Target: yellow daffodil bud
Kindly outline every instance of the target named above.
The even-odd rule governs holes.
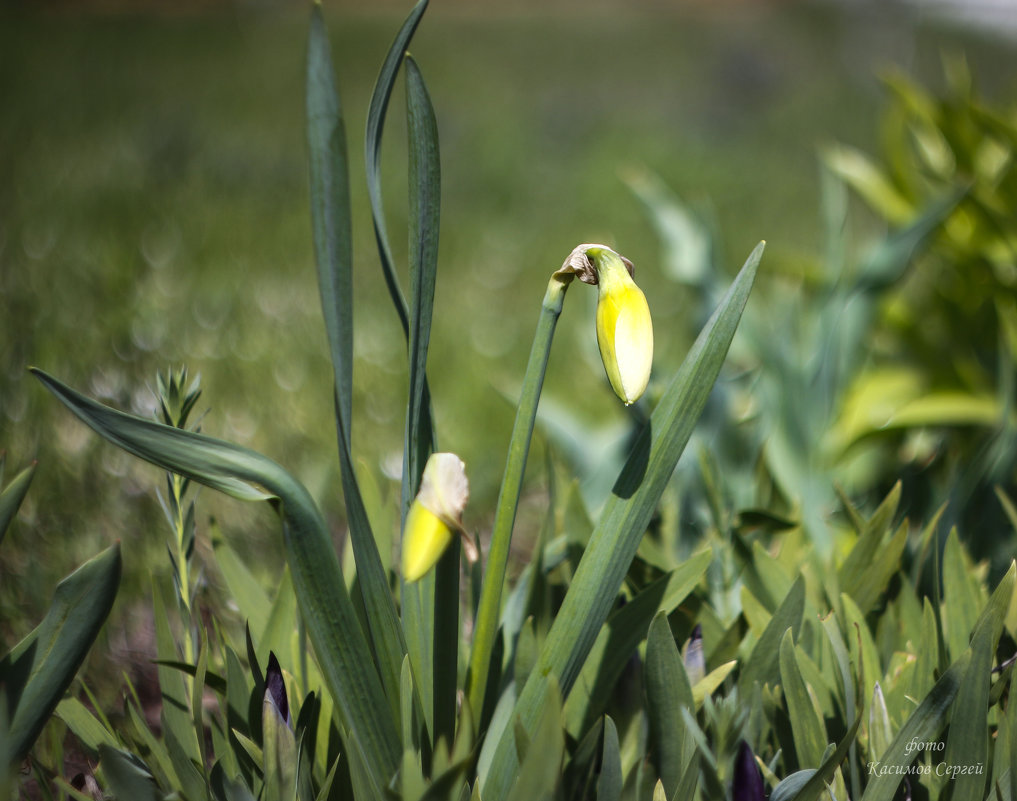
[[[598,285],[599,294],[596,315],[596,328],[599,348],[608,379],[615,392],[627,406],[640,398],[647,387],[651,369],[653,350],[652,324],[646,298],[632,278],[633,268],[631,262],[604,245],[584,244],[576,248],[565,262],[561,272],[573,273],[584,282]]]
[[[423,472],[420,489],[407,514],[402,542],[402,571],[404,579],[409,582],[418,580],[432,568],[451,543],[454,535],[462,531],[462,514],[468,499],[469,491],[464,464],[456,455],[449,453],[435,453],[430,456]]]

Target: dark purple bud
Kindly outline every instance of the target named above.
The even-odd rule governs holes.
[[[266,686],[266,697],[271,699],[273,705],[279,716],[292,729],[292,724],[289,712],[287,695],[281,669],[274,652],[270,652],[265,678]]]
[[[732,801],[766,801],[763,780],[756,764],[754,755],[748,744],[743,740],[740,745],[735,762],[732,786]]]

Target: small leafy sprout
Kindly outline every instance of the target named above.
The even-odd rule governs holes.
[[[423,472],[420,489],[407,514],[403,536],[402,557],[403,578],[409,583],[418,580],[432,568],[452,541],[454,533],[465,534],[462,527],[462,514],[469,496],[469,489],[464,463],[453,453],[435,453],[430,456]]]
[[[645,296],[633,280],[634,267],[630,261],[606,246],[597,244],[583,244],[574,249],[559,272],[574,273],[582,282],[598,286],[599,294],[596,315],[596,329],[599,348],[608,379],[616,394],[626,405],[630,405],[641,397],[648,385],[653,355],[653,338],[651,317]]]

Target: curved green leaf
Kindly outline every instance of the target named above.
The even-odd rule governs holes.
[[[79,418],[107,440],[146,461],[242,499],[273,500],[282,517],[285,550],[300,608],[343,727],[358,748],[371,781],[379,788],[387,784],[396,767],[399,756],[398,738],[392,716],[377,714],[388,705],[364,635],[344,583],[328,530],[308,491],[278,464],[262,455],[230,443],[119,412],[83,396],[43,372],[33,369],[34,374]]]
[[[386,228],[380,176],[381,144],[385,118],[398,70],[407,48],[427,6],[428,0],[419,0],[397,34],[388,52],[377,79],[370,103],[366,126],[365,157],[368,192],[379,255],[388,289],[406,335],[409,336],[409,314],[406,302],[398,283]]]

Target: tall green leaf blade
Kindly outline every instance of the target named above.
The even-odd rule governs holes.
[[[333,365],[340,417],[348,422],[352,416],[352,362],[353,342],[352,293],[352,226],[345,128],[339,95],[336,87],[327,30],[320,4],[313,4],[308,43],[306,100],[312,229],[322,309]]]
[[[419,486],[425,463],[433,448],[433,436],[426,382],[426,368],[435,286],[440,206],[440,170],[436,120],[424,82],[416,63],[408,54],[405,58],[409,164],[409,246],[410,268],[409,395],[404,448],[401,508],[404,516]],[[422,697],[431,708],[425,710],[434,744],[441,736],[450,744],[454,734],[458,643],[459,585],[459,548],[454,546],[443,555],[432,574],[413,584],[403,583],[404,606],[403,627],[409,648],[422,644],[412,657]]]
[[[543,648],[538,665],[516,703],[516,713],[529,731],[534,727],[545,702],[543,676],[556,676],[565,696],[576,679],[608,613],[657,504],[700,415],[725,358],[749,294],[763,250],[763,243],[757,246],[706,325],[637,440],[597,524]],[[503,801],[517,767],[510,736],[503,735],[482,792],[486,801]]]
[[[399,286],[387,233],[382,196],[380,171],[382,135],[389,102],[397,74],[407,48],[427,6],[428,0],[419,0],[405,21],[391,45],[376,82],[369,108],[366,127],[365,154],[367,185],[376,239],[383,271],[388,289],[405,333],[409,337],[409,313],[405,299]]]
[[[441,190],[437,122],[421,73],[414,60],[408,54],[405,58],[409,164],[409,258],[411,293],[409,345],[409,406],[404,456],[403,505],[404,511],[416,493],[424,467],[432,446],[428,400],[425,390],[426,366],[431,325],[437,265]]]
[[[107,440],[153,464],[245,500],[275,500],[282,518],[284,542],[300,609],[345,731],[359,746],[369,778],[379,787],[384,787],[395,770],[399,756],[398,738],[392,716],[377,714],[388,705],[366,641],[344,583],[328,530],[308,491],[278,464],[259,454],[224,441],[128,415],[96,403],[39,370],[32,372],[79,418]]]
[[[17,648],[0,662],[0,686],[5,685],[7,706],[10,723],[4,752],[18,760],[27,754],[87,655],[111,609],[119,587],[121,572],[120,547],[117,543],[82,565],[57,585],[52,603],[43,621],[27,638],[27,648]]]
[[[399,670],[406,649],[385,571],[354,471],[351,452],[353,332],[352,230],[346,144],[342,110],[335,81],[326,28],[319,4],[313,7],[308,46],[307,81],[307,107],[312,219],[319,287],[334,374],[334,396],[340,467],[351,540],[370,635],[394,721],[398,715]]]
[[[30,486],[36,467],[35,462],[16,475],[0,494],[0,544],[3,541],[6,531],[16,514]]]

